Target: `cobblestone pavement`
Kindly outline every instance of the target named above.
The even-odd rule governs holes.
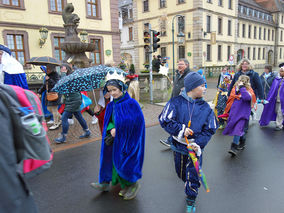
[[[84,139],[79,139],[79,137],[83,132],[82,128],[76,119],[74,117],[74,124],[69,126],[69,129],[67,137],[67,142],[63,144],[56,144],[54,141],[55,138],[60,136],[61,128],[60,126],[57,130],[49,130],[47,134],[50,140],[52,149],[55,151],[58,151],[82,145],[83,144],[93,142],[101,139],[101,135],[98,124],[93,125],[91,122],[92,118],[88,113],[84,112],[83,116],[86,120],[89,128],[92,134],[90,138]],[[153,104],[143,103],[143,108],[142,110],[144,115],[146,127],[154,126],[159,124],[158,117],[164,107],[159,105]],[[208,87],[204,99],[207,101],[212,101],[216,94],[216,85],[217,79],[207,79]],[[164,105],[165,103],[161,104]]]

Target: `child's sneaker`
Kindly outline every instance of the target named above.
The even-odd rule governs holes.
[[[54,121],[52,120],[50,120],[46,123],[49,125],[54,124]]]
[[[122,189],[119,191],[119,196],[125,197],[124,196],[126,193],[128,189],[128,187],[126,187]]]
[[[187,202],[186,207],[186,213],[195,213],[196,212],[195,201],[191,200],[186,200],[186,204]]]
[[[237,155],[237,150],[238,152],[237,148],[238,150],[238,145],[234,143],[231,144],[231,149],[228,151],[232,156],[233,157]]]
[[[137,182],[133,184],[134,185],[129,186],[127,191],[124,195],[124,200],[130,200],[136,197],[137,194],[139,190],[140,186],[141,185]]]
[[[83,135],[79,136],[80,139],[87,138],[91,135],[91,132],[88,130],[84,130],[85,132]]]
[[[101,183],[101,184],[97,182],[95,183],[91,183],[90,185],[97,190],[102,191],[109,191],[110,189],[110,184],[108,183]]]
[[[245,140],[240,140],[240,142],[237,149],[239,150],[243,150],[245,147]]]

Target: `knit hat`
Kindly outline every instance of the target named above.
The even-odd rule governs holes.
[[[187,74],[184,80],[184,83],[185,91],[188,92],[203,84],[205,84],[205,81],[203,77],[199,74],[195,72],[191,72]]]

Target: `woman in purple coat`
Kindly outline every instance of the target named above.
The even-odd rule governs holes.
[[[264,126],[269,124],[270,121],[276,121],[276,126],[275,130],[279,130],[283,129],[284,101],[284,65],[283,63],[283,67],[280,68],[280,72],[279,73],[275,78],[271,86],[267,99],[270,102],[264,106],[264,109],[261,118],[259,122],[260,126]]]
[[[230,96],[234,99],[231,107],[230,110],[229,116],[226,128],[224,129],[223,134],[226,135],[234,136],[229,153],[233,155],[234,157],[237,153],[238,148],[239,150],[239,145],[240,137],[244,134],[244,130],[246,122],[248,122],[251,110],[251,102],[253,98],[252,97],[254,94],[250,86],[250,79],[249,77],[245,75],[241,75],[238,80],[235,84]]]

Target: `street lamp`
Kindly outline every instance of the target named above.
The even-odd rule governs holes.
[[[174,52],[175,54],[174,45],[174,21],[176,17],[179,17],[184,18],[184,16],[177,14],[179,15],[175,15],[172,20],[172,38],[173,54],[173,80],[174,82],[175,70],[175,56]],[[184,41],[185,35],[181,32],[179,32],[178,36],[177,34],[179,44],[183,43]]]

